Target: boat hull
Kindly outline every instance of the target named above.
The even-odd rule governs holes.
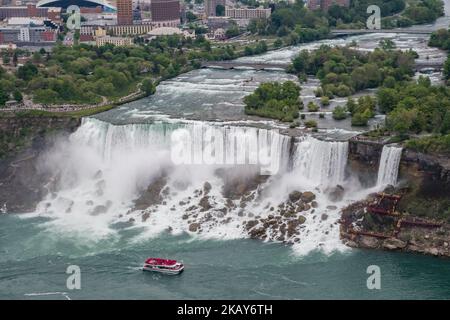
[[[162,269],[149,266],[144,266],[143,269],[143,271],[154,272],[164,274],[173,275],[177,275],[183,272],[184,268],[184,266],[180,268],[176,269]]]

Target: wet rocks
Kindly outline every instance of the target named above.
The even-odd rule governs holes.
[[[200,224],[198,223],[191,223],[189,226],[189,231],[192,232],[197,232],[199,230],[200,226]]]
[[[97,215],[106,213],[108,210],[107,206],[103,205],[97,205],[97,207],[96,205],[92,211],[91,210],[91,215],[95,216]]]
[[[316,197],[314,193],[309,191],[305,191],[307,192],[302,193],[301,200],[306,203],[309,203],[313,201]]]
[[[166,186],[167,180],[165,176],[161,176],[153,181],[143,193],[136,201],[135,199],[135,205],[133,210],[143,210],[153,205],[161,204],[163,199],[162,194],[162,189]]]
[[[329,200],[333,202],[337,202],[342,201],[345,194],[345,190],[341,185],[337,185],[333,188],[330,188],[325,191],[325,192],[327,195]]]
[[[212,207],[210,203],[209,202],[209,197],[207,196],[205,196],[201,198],[199,202],[199,206],[201,207],[200,211],[203,212],[210,210]]]
[[[302,198],[302,193],[298,191],[294,191],[289,194],[289,200],[294,203],[298,201]]]
[[[368,248],[377,248],[379,245],[379,240],[373,237],[365,236],[360,236],[360,242],[363,247]]]
[[[211,184],[209,182],[205,182],[203,186],[203,189],[204,195],[207,195],[210,191],[212,188]]]
[[[256,220],[251,220],[247,222],[245,228],[247,229],[245,230],[249,230],[251,229],[258,224],[258,221]]]
[[[300,225],[305,223],[306,221],[306,217],[305,217],[301,215],[298,217],[298,221]]]
[[[145,212],[142,216],[142,222],[144,222],[150,217],[150,213],[149,212]]]
[[[255,228],[250,231],[249,234],[252,239],[265,239],[267,237],[266,234],[266,229],[263,227],[258,227],[260,228]]]
[[[402,249],[406,247],[407,243],[399,239],[394,238],[391,238],[384,240],[382,245],[383,247],[384,248],[390,250],[397,250]]]

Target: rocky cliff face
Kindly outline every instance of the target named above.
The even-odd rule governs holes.
[[[450,185],[450,158],[443,156],[425,154],[404,148],[402,155],[400,166],[399,179],[406,178],[416,178],[423,177],[441,184]],[[383,143],[375,140],[364,139],[359,136],[349,140],[349,157],[350,165],[355,167],[356,171],[360,172],[362,167],[365,172],[377,173],[379,162],[383,147]]]
[[[38,117],[26,116],[22,117],[13,115],[9,116],[0,117],[0,159],[12,155],[16,152],[20,151],[23,147],[30,146],[34,138],[56,130],[61,130],[67,132],[73,132],[80,124],[80,118],[64,117]]]
[[[343,210],[341,221],[341,237],[348,246],[373,249],[394,250],[427,254],[438,256],[450,256],[450,159],[444,156],[425,154],[404,148],[400,162],[398,187],[389,187],[387,192],[402,196],[391,215],[377,214],[367,209],[373,204],[375,199],[373,195],[364,201],[353,204]],[[366,181],[372,177],[369,183],[374,184],[373,177],[376,176],[383,146],[382,142],[365,140],[357,136],[349,142],[349,163],[352,169],[359,174],[361,180]],[[420,222],[415,224],[410,221]]]
[[[0,209],[5,209],[9,213],[17,213],[28,212],[34,210],[36,203],[40,201],[45,192],[42,182],[46,179],[40,171],[36,160],[40,154],[54,143],[56,136],[66,135],[74,131],[80,125],[80,119],[67,117],[2,117],[0,120]]]

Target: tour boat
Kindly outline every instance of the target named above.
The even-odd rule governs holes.
[[[145,262],[143,268],[144,271],[150,271],[162,273],[167,274],[179,274],[184,270],[184,266],[183,263],[173,260],[157,258],[148,258]]]

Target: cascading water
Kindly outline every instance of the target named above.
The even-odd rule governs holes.
[[[105,236],[117,231],[111,227],[119,222],[145,228],[138,237],[153,237],[166,230],[176,234],[189,231],[201,237],[227,239],[248,237],[247,222],[284,214],[280,207],[292,191],[312,191],[316,197],[315,205],[302,208],[306,220],[298,230],[287,238],[302,255],[319,248],[328,253],[345,247],[340,243],[337,223],[340,207],[346,203],[340,200],[332,202],[328,199],[328,191],[340,183],[351,192],[345,177],[348,149],[348,142],[322,141],[306,135],[291,148],[292,138],[281,134],[277,131],[249,127],[227,126],[209,123],[162,123],[115,125],[92,118],[86,118],[79,129],[69,137],[69,141],[62,143],[49,152],[43,162],[46,169],[54,173],[54,181],[49,184],[49,194],[38,206],[37,213],[53,218],[48,224],[54,226],[61,232],[82,232],[94,236]],[[283,241],[284,231],[267,231],[263,239]],[[143,195],[152,200],[137,208],[134,202]],[[154,187],[162,182],[159,190]],[[260,181],[261,174],[267,178]]]
[[[171,206],[167,211],[178,205],[184,196],[189,197],[188,193],[192,193],[199,188],[207,181],[214,185],[219,199],[222,183],[215,175],[216,169],[239,165],[252,165],[261,160],[261,173],[275,174],[282,171],[287,167],[290,138],[280,134],[277,131],[253,128],[216,126],[202,123],[188,124],[170,124],[166,123],[115,125],[91,118],[86,118],[79,129],[66,140],[48,153],[42,163],[44,169],[54,174],[55,180],[48,186],[51,191],[38,207],[37,213],[61,218],[52,222],[62,224],[69,229],[88,228],[92,234],[109,234],[109,223],[122,217],[133,205],[133,201],[164,171],[168,172],[168,183],[174,191],[168,195],[175,201],[165,200]],[[188,161],[177,166],[173,165],[174,156],[171,147],[179,141],[179,132],[187,133],[190,140],[183,151],[189,153]],[[211,152],[205,136],[213,136],[212,142],[217,146],[220,140],[222,145]],[[214,163],[206,163],[205,157],[212,154],[216,157]],[[163,216],[165,209],[160,209]]]
[[[398,176],[399,166],[401,158],[402,152],[402,147],[387,146],[385,145],[382,150],[378,172],[377,187],[381,187],[389,185],[396,185]]]
[[[314,182],[315,184],[325,186],[333,186],[343,182],[345,178],[345,168],[347,163],[348,153],[348,142],[328,141],[323,141],[310,137],[308,137],[296,145],[296,148],[294,156],[294,165],[303,177]]]

